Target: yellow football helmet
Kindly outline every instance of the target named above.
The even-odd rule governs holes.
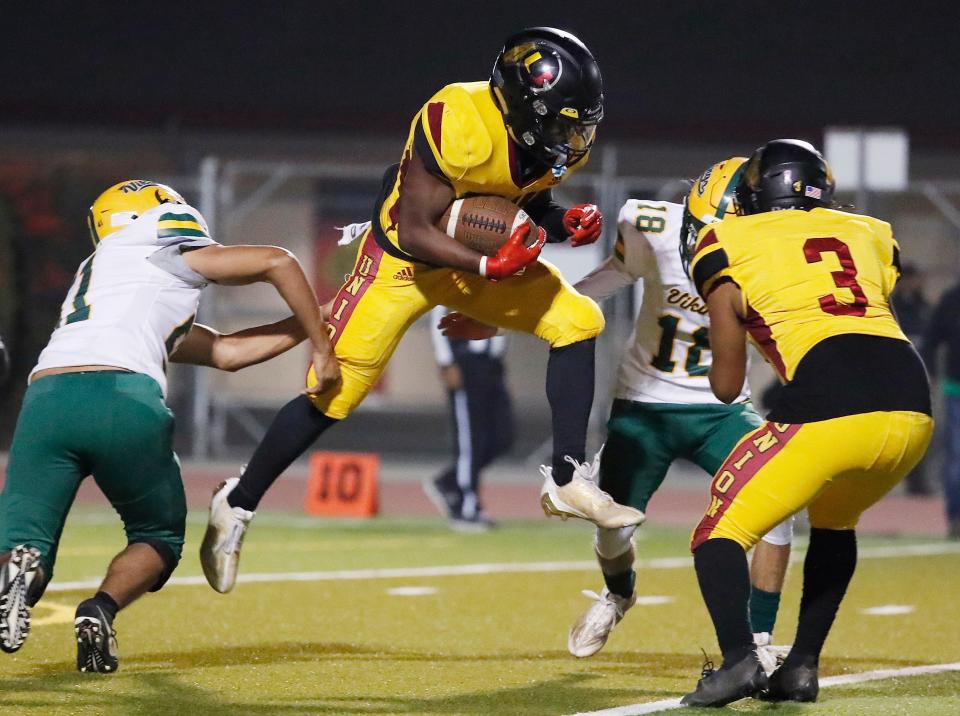
[[[94,246],[117,231],[131,224],[144,212],[162,204],[186,204],[181,195],[168,186],[147,180],[134,179],[121,182],[110,187],[95,200],[88,213],[88,225]]]
[[[688,271],[699,232],[707,224],[719,221],[728,216],[736,215],[734,195],[747,159],[743,157],[732,157],[711,166],[695,180],[685,200],[681,231],[680,251],[684,269]]]

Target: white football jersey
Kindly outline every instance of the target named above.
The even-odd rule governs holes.
[[[62,306],[60,320],[32,373],[51,368],[87,365],[109,365],[148,375],[157,381],[166,396],[166,365],[169,356],[194,324],[201,290],[208,283],[203,276],[191,270],[181,256],[185,248],[212,245],[206,223],[198,210],[183,204],[163,204],[146,212],[130,224],[100,242],[92,255],[83,262]]]
[[[597,300],[603,299],[627,285],[642,282],[642,300],[629,345],[620,363],[616,397],[637,402],[688,404],[720,404],[710,388],[708,376],[712,360],[709,344],[709,321],[706,304],[699,297],[692,281],[683,269],[679,251],[683,207],[679,204],[659,201],[629,200],[621,209],[618,219],[618,236],[612,256],[575,286],[579,291]],[[746,384],[737,402],[749,400],[749,388]]]

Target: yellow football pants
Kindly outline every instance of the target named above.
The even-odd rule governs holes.
[[[354,269],[334,299],[330,320],[332,340],[343,378],[339,386],[313,399],[314,405],[329,417],[341,419],[350,414],[375,384],[403,335],[412,323],[436,305],[443,305],[490,325],[530,333],[548,342],[551,347],[559,347],[595,337],[604,329],[604,315],[591,299],[578,293],[551,264],[542,260],[526,268],[523,274],[494,283],[475,274],[400,260],[383,252],[369,229],[361,240]],[[312,366],[307,376],[307,387],[317,384]]]
[[[724,462],[711,483],[711,501],[706,513],[694,532],[691,546],[693,550],[709,538],[728,538],[749,549],[770,529],[801,509],[808,508],[811,527],[836,530],[854,529],[862,513],[881,498],[917,464],[924,454],[932,437],[933,421],[928,415],[911,412],[873,412],[802,424],[768,423],[744,437]]]

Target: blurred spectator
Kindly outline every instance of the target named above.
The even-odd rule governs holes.
[[[498,335],[484,340],[473,341],[449,339],[438,330],[437,325],[448,310],[438,305],[431,315],[431,333],[442,380],[448,393],[454,432],[454,463],[432,480],[425,481],[423,485],[428,495],[450,522],[453,529],[484,530],[495,524],[484,512],[479,499],[481,471],[495,459],[510,450],[514,436],[514,425],[511,401],[506,387],[503,357],[506,346],[506,337]]]
[[[921,346],[930,316],[930,306],[924,294],[925,275],[912,264],[903,264],[900,278],[892,297],[893,307],[900,326],[910,340],[917,346]],[[932,491],[927,475],[927,458],[925,457],[905,479],[905,488],[907,493],[913,495],[930,495]]]
[[[910,264],[903,264],[901,277],[892,296],[892,300],[899,324],[910,340],[916,344],[923,338],[930,315],[930,306],[924,294],[925,275],[914,266]]]
[[[0,335],[0,388],[5,383],[9,375],[10,361],[8,353],[2,337]]]
[[[946,447],[943,475],[949,537],[960,540],[960,282],[948,290],[941,298],[930,318],[921,345],[927,368],[932,378],[938,371],[938,354],[941,346],[947,347],[943,378],[941,382],[947,414],[945,423]]]

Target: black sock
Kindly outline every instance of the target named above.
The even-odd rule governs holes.
[[[810,657],[817,661],[855,569],[857,560],[856,536],[854,530],[833,530],[812,528],[804,568],[804,580],[797,634],[793,647],[788,658],[792,661]]]
[[[748,564],[745,552],[742,546],[732,540],[721,538],[713,538],[702,543],[694,552],[694,562],[700,589],[714,625],[725,663],[734,663],[753,649],[753,639],[749,621],[748,604],[750,593],[750,584]]]
[[[338,421],[319,412],[305,395],[301,395],[286,404],[277,414],[255,451],[237,486],[227,497],[228,505],[248,510],[255,510],[263,496],[280,474],[295,460],[306,451],[323,432]]]
[[[76,612],[77,616],[99,616],[94,609],[99,608],[107,617],[111,625],[119,609],[119,607],[115,600],[107,593],[103,591],[98,591],[92,598],[85,600],[79,604]]]
[[[617,596],[625,599],[630,597],[634,592],[635,587],[636,573],[632,568],[616,574],[603,574],[605,583],[608,591]]]
[[[587,429],[594,395],[595,339],[589,339],[550,350],[547,369],[546,390],[552,413],[553,441],[553,480],[558,485],[564,485],[572,480],[573,466],[563,458],[568,456],[582,463],[585,457]]]

